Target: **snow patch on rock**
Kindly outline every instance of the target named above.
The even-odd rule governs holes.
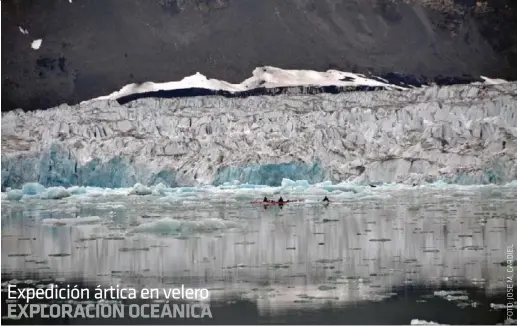
[[[38,39],[34,40],[31,44],[31,47],[32,49],[37,50],[41,47],[42,43],[42,39]]]

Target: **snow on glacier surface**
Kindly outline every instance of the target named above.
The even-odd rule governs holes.
[[[163,83],[146,82],[141,84],[130,84],[125,86],[120,90],[107,95],[96,98],[93,100],[114,100],[118,98],[132,94],[165,90],[170,90],[194,88],[200,88],[212,90],[219,90],[233,92],[240,92],[254,89],[260,87],[267,88],[271,88],[295,86],[381,86],[393,89],[404,89],[401,87],[392,85],[376,80],[367,78],[363,75],[333,70],[329,70],[325,72],[320,72],[309,70],[286,70],[274,67],[269,66],[257,68],[253,71],[253,75],[239,84],[232,84],[225,81],[214,79],[208,79],[199,72],[191,76],[186,77],[179,81]]]
[[[241,183],[279,185],[282,179],[306,180],[310,183],[347,181],[362,184],[398,183],[419,184],[440,181],[459,184],[502,184],[516,180],[517,126],[517,82],[421,88],[403,91],[352,92],[336,94],[260,96],[231,99],[215,96],[169,99],[142,99],[123,105],[113,101],[97,101],[70,107],[66,105],[43,111],[26,112],[12,111],[2,115],[2,189],[19,188],[30,182],[37,182],[46,187],[92,186],[109,188],[132,187],[137,183],[147,186],[162,184],[168,187],[182,187],[209,184],[219,185],[236,180]]]

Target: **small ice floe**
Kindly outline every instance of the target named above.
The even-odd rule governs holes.
[[[67,190],[63,187],[50,187],[40,194],[40,198],[43,199],[54,199],[56,200],[68,197],[70,197],[72,194]]]
[[[176,235],[180,234],[184,236],[190,235],[194,233],[207,233],[230,229],[237,227],[237,223],[232,221],[215,218],[210,218],[196,221],[192,220],[178,220],[167,217],[157,220],[153,220],[147,223],[142,223],[131,230],[132,233],[154,233]]]
[[[508,307],[504,304],[502,304],[490,303],[490,308],[494,310],[500,310],[505,309]]]
[[[26,35],[28,34],[28,30],[26,29],[24,29],[20,26],[18,26],[19,29],[22,34]]]
[[[34,40],[31,44],[32,49],[37,50],[41,47],[42,41],[42,39],[38,39]]]
[[[467,293],[464,291],[435,291],[434,294],[436,296],[441,297],[447,300],[448,301],[464,301],[469,300]]]
[[[21,200],[23,196],[23,192],[20,190],[18,190],[14,189],[16,190],[11,190],[7,191],[7,200],[16,201],[17,201]]]
[[[130,192],[129,195],[150,195],[153,193],[152,189],[141,184],[137,183],[138,184],[135,184],[133,188]]]
[[[103,220],[98,216],[87,216],[87,217],[65,218],[58,219],[54,218],[49,218],[42,220],[42,224],[52,226],[78,225],[83,224],[96,224]]]
[[[484,279],[480,279],[474,278],[470,280],[472,281],[471,282],[474,284],[482,284],[486,282],[486,280]]]
[[[431,321],[422,320],[416,319],[412,319],[411,321],[411,325],[448,325],[446,324],[441,324]]]
[[[369,301],[380,302],[393,297],[397,295],[394,293],[388,293],[386,294],[372,294],[368,296],[368,299]]]
[[[36,182],[28,182],[30,183],[26,183],[22,186],[22,190],[23,194],[28,195],[37,195],[44,192],[45,191],[45,187],[42,185]]]

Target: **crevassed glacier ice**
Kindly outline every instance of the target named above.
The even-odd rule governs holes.
[[[169,187],[221,183],[234,180],[258,184],[278,185],[283,178],[304,179],[314,183],[325,180],[379,183],[385,182],[414,183],[438,181],[462,184],[506,183],[516,179],[517,127],[517,82],[494,85],[459,85],[443,87],[430,87],[401,91],[353,92],[337,94],[258,96],[243,98],[227,98],[216,96],[169,99],[141,99],[122,106],[115,101],[95,101],[71,107],[64,105],[49,110],[28,112],[12,111],[2,115],[2,189],[8,187],[19,188],[27,182],[38,182],[45,186],[64,186],[131,187],[137,183],[147,186],[161,183]]]
[[[279,164],[268,164],[249,166],[237,166],[220,168],[213,181],[213,185],[220,185],[231,180],[236,180],[258,185],[280,186],[283,178],[294,180],[306,180],[312,183],[322,182],[325,178],[325,172],[316,162],[312,165],[295,163],[283,163]]]

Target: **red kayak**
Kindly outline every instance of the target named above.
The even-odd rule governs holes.
[[[291,200],[282,202],[274,201],[270,201],[266,202],[262,201],[252,201],[251,203],[257,204],[268,205],[278,205],[287,204],[295,202],[302,202],[305,200],[301,199],[296,199],[298,200]]]

